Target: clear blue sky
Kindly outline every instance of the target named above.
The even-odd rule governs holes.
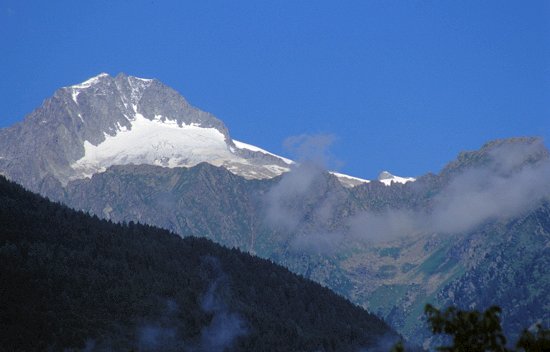
[[[290,135],[326,133],[338,136],[332,152],[343,164],[340,171],[366,178],[374,178],[383,168],[402,175],[412,176],[439,170],[461,150],[475,149],[490,139],[522,135],[538,135],[550,141],[550,1],[444,1],[396,1],[388,0],[334,1],[44,1],[1,0],[0,8],[0,128],[22,119],[58,88],[80,82],[103,71],[115,75],[119,72],[146,78],[157,78],[182,93],[192,104],[213,113],[227,124],[233,137],[285,156],[282,141]]]

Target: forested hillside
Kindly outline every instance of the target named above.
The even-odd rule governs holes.
[[[398,337],[381,320],[317,284],[293,274],[281,267],[239,251],[226,249],[207,240],[190,237],[183,239],[164,230],[132,223],[119,225],[75,211],[26,191],[18,185],[0,177],[0,342],[1,350],[34,351],[54,350],[221,351],[355,351],[365,347],[383,347]]]

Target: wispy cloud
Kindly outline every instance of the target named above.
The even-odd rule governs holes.
[[[228,278],[222,270],[219,261],[215,258],[209,257],[204,259],[213,269],[216,276],[210,284],[208,289],[203,296],[201,302],[202,309],[206,312],[212,314],[212,318],[209,324],[201,330],[200,345],[191,350],[198,351],[222,352],[232,347],[238,337],[247,335],[248,331],[246,321],[237,313],[230,310],[223,298],[222,293],[222,287],[228,289],[229,285]]]
[[[285,142],[285,146],[293,153],[298,164],[294,166],[290,172],[286,173],[276,185],[271,188],[264,198],[267,224],[290,236],[291,249],[320,253],[334,250],[342,239],[342,234],[340,230],[333,226],[338,206],[345,198],[340,189],[332,187],[327,172],[328,165],[335,166],[339,162],[329,153],[329,148],[336,138],[331,135],[302,135],[288,138]]]
[[[273,226],[289,231],[295,231],[303,220],[303,211],[305,210],[302,206],[308,195],[310,195],[316,184],[323,181],[323,174],[328,164],[332,159],[328,151],[329,147],[334,142],[334,137],[330,135],[299,135],[301,136],[289,137],[284,143],[285,147],[294,155],[294,159],[298,161],[298,164],[294,165],[290,172],[284,174],[280,182],[273,187],[265,196],[266,214],[266,220]],[[323,207],[327,208],[327,205],[320,205],[319,210]]]
[[[509,219],[538,206],[544,200],[550,199],[550,163],[547,150],[541,140],[532,140],[496,144],[485,149],[481,159],[456,171],[440,191],[427,201],[427,206],[419,211],[405,208],[380,211],[363,211],[350,215],[337,213],[344,207],[346,199],[326,186],[325,161],[326,150],[330,145],[330,138],[308,138],[301,136],[292,140],[296,150],[303,151],[302,163],[282,178],[266,195],[266,220],[272,225],[290,234],[292,247],[296,249],[315,252],[333,251],[345,238],[366,242],[380,242],[421,233],[431,233],[450,234],[470,231],[485,222]],[[339,226],[333,226],[336,215],[341,216]],[[308,160],[308,155],[314,156]]]
[[[330,152],[330,148],[336,140],[335,136],[331,134],[317,134],[313,135],[305,134],[288,137],[283,143],[283,145],[292,155],[294,159],[300,163],[306,162],[323,168],[334,167],[338,162]]]
[[[546,151],[541,141],[527,144],[521,143],[513,143],[497,146],[488,152],[487,161],[481,165],[467,168],[452,177],[449,182],[432,200],[429,208],[421,211],[399,210],[390,209],[383,212],[363,212],[350,219],[351,233],[355,238],[376,241],[389,240],[419,232],[429,232],[447,234],[458,233],[468,231],[488,221],[502,220],[517,216],[539,205],[544,200],[550,198],[550,163],[548,158],[540,158]]]
[[[165,308],[159,320],[152,322],[148,322],[140,325],[137,330],[137,344],[141,351],[145,351],[172,350],[183,347],[184,343],[178,336],[177,325],[177,315],[179,308],[176,302],[172,300],[167,300],[165,303]]]
[[[186,340],[180,334],[185,327],[180,319],[181,312],[180,308],[175,300],[169,299],[164,301],[164,307],[159,317],[139,323],[135,331],[135,336],[130,343],[140,351],[178,351],[201,352],[223,352],[232,347],[238,338],[248,334],[248,325],[245,319],[239,314],[231,310],[226,303],[225,299],[231,295],[229,279],[223,271],[218,259],[214,257],[203,257],[203,263],[211,270],[214,275],[209,284],[208,288],[200,298],[200,309],[212,316],[210,322],[202,328],[199,336]],[[104,340],[88,339],[82,352],[93,351],[114,351],[113,345],[109,339]]]

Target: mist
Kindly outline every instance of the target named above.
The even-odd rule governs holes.
[[[314,163],[306,162],[292,167],[291,172],[285,173],[279,183],[272,187],[265,197],[266,220],[268,224],[276,228],[280,228],[287,231],[295,231],[299,226],[303,219],[303,210],[300,206],[306,196],[312,192],[314,184],[320,181],[323,176],[324,168]]]
[[[340,220],[339,227],[330,226],[337,211],[343,207],[345,199],[320,187],[327,172],[328,149],[334,139],[311,136],[291,137],[294,150],[298,152],[300,163],[284,176],[266,195],[266,220],[271,226],[292,234],[290,243],[292,248],[317,253],[332,252],[346,239],[370,243],[384,242],[424,233],[453,234],[471,231],[482,224],[494,221],[503,221],[520,215],[540,206],[541,202],[550,199],[550,163],[547,150],[541,140],[519,142],[497,143],[488,147],[470,164],[454,171],[439,192],[432,196],[421,210],[404,208],[379,211],[361,211]]]
[[[450,234],[470,231],[486,222],[504,220],[518,216],[535,208],[550,197],[550,163],[548,158],[544,157],[545,149],[541,141],[530,144],[504,144],[489,150],[487,161],[479,166],[469,167],[452,176],[448,183],[431,201],[429,209],[418,211],[389,209],[380,213],[364,212],[353,217],[348,221],[354,238],[377,242],[390,240],[419,233],[431,233]]]
[[[343,239],[341,230],[334,226],[336,212],[338,206],[346,197],[342,190],[331,187],[327,173],[328,167],[336,167],[340,162],[328,151],[336,139],[333,135],[302,135],[288,138],[284,143],[285,148],[292,154],[297,163],[293,165],[290,172],[284,174],[279,182],[269,190],[264,199],[266,214],[265,219],[268,225],[289,236],[290,248],[295,250],[319,253],[326,253],[334,250]]]
[[[183,348],[184,341],[178,337],[177,328],[178,325],[177,316],[179,308],[176,302],[172,300],[166,300],[164,309],[159,319],[153,322],[147,322],[140,325],[137,329],[136,335],[137,345],[140,351],[153,351],[164,350],[166,351],[179,349]]]
[[[394,335],[390,335],[388,334],[389,335],[384,335],[377,339],[376,343],[375,345],[368,348],[364,348],[359,350],[359,352],[386,352],[390,351],[394,347],[397,342],[402,341],[400,338]],[[409,350],[410,347],[409,348],[407,348],[404,350]]]
[[[239,337],[246,336],[249,330],[249,326],[246,320],[239,314],[229,308],[226,302],[232,294],[230,288],[230,280],[222,269],[218,259],[214,257],[203,257],[202,261],[205,266],[213,275],[205,292],[199,297],[200,309],[210,316],[210,321],[201,330],[200,335],[186,341],[181,335],[181,329],[186,329],[181,320],[181,309],[175,300],[171,299],[162,300],[164,306],[156,318],[145,320],[137,324],[132,343],[139,351],[176,351],[199,352],[223,352],[231,348]],[[109,339],[105,340],[88,339],[82,352],[95,351],[112,351],[117,350]]]
[[[293,156],[297,163],[291,166],[291,171],[283,174],[281,180],[265,195],[266,220],[271,226],[288,231],[296,231],[303,221],[304,215],[304,209],[303,204],[308,202],[306,198],[314,191],[316,184],[323,182],[324,174],[332,158],[328,151],[335,138],[330,135],[302,135],[287,138],[284,142],[284,146]],[[316,206],[320,213],[332,210],[332,204],[326,203]]]
[[[190,350],[199,352],[222,352],[232,347],[238,337],[248,335],[248,329],[246,321],[237,313],[230,310],[225,301],[224,296],[229,294],[229,280],[222,270],[218,258],[208,257],[204,261],[213,268],[215,278],[211,282],[208,289],[203,296],[201,300],[201,308],[206,312],[212,314],[212,318],[209,324],[201,330],[200,344]]]

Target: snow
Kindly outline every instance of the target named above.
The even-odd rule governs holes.
[[[235,146],[239,149],[245,149],[270,155],[278,158],[285,162],[288,166],[297,164],[291,160],[272,153],[260,148],[237,140],[233,140]],[[343,185],[347,187],[354,187],[360,184],[367,183],[371,181],[331,171],[330,173],[336,176]],[[277,165],[264,165],[265,168],[277,175],[290,171],[290,168]]]
[[[271,165],[264,165],[264,167],[273,173],[277,175],[279,175],[290,171],[290,168],[288,168],[278,165],[273,164]]]
[[[101,78],[109,76],[107,73],[100,73],[100,74],[89,79],[81,83],[68,87],[66,88],[70,90],[73,101],[77,104],[78,104],[77,98],[80,93],[82,89],[85,89],[90,87],[99,82]]]
[[[105,141],[95,146],[88,141],[84,141],[85,155],[71,166],[80,176],[89,177],[95,173],[105,171],[108,166],[126,164],[150,164],[168,167],[193,166],[201,162],[207,162],[217,166],[221,165],[226,161],[230,160],[242,163],[246,161],[230,152],[226,144],[224,135],[215,128],[206,128],[190,125],[180,125],[174,120],[164,119],[158,114],[153,120],[149,120],[139,113],[136,113],[135,118],[130,120],[132,126],[129,130],[119,125],[115,136],[105,134]]]
[[[131,109],[129,114],[124,115],[130,124],[130,128],[119,123],[108,134],[104,132],[104,141],[96,145],[84,140],[84,156],[71,165],[74,171],[71,179],[86,178],[96,173],[103,172],[109,167],[114,165],[139,164],[159,165],[165,167],[190,167],[202,162],[206,162],[218,166],[223,166],[235,174],[250,178],[270,178],[290,170],[278,165],[268,165],[254,164],[236,153],[236,148],[229,146],[223,133],[214,128],[206,128],[197,123],[185,124],[178,124],[177,120],[165,116],[157,115],[152,118],[146,118],[140,112],[139,103],[144,92],[155,80],[128,76],[127,81],[130,89],[129,93],[121,96],[122,102],[125,107]],[[103,73],[79,84],[67,87],[75,103],[82,90],[89,88],[100,82],[103,77],[107,77],[107,73]],[[279,157],[264,150],[244,143],[237,142],[241,148],[257,151],[277,157],[291,165],[291,160]],[[82,114],[78,112],[78,117],[84,122]]]
[[[88,88],[95,84],[99,82],[100,78],[108,76],[110,76],[106,73],[100,73],[100,74],[89,79],[79,84],[73,85],[72,84],[71,88],[82,89]]]
[[[343,174],[336,172],[329,172],[333,175],[339,178],[343,178],[352,180],[357,181],[361,183],[369,183],[372,181],[364,179]]]
[[[234,174],[253,179],[271,178],[290,171],[290,166],[297,164],[293,161],[260,148],[237,140],[232,140],[235,148],[227,143],[224,135],[216,128],[206,128],[197,123],[185,124],[178,124],[177,120],[157,115],[150,120],[139,113],[139,103],[144,92],[155,80],[128,76],[127,80],[131,94],[121,96],[121,101],[126,108],[131,107],[130,116],[124,115],[131,124],[131,128],[117,123],[114,135],[104,133],[105,140],[96,146],[88,141],[84,142],[84,156],[71,165],[75,172],[71,179],[88,178],[96,173],[104,172],[109,166],[133,164],[147,164],[173,168],[178,167],[191,167],[204,161],[216,166],[223,166]],[[288,165],[260,164],[256,161],[248,160],[238,155],[237,149],[262,153],[279,159]],[[74,102],[78,104],[78,95],[85,89],[89,88],[100,82],[102,78],[110,76],[106,73],[102,73],[81,83],[66,88],[71,95]],[[371,181],[334,172],[332,172],[347,188]],[[84,122],[83,114],[77,113],[80,120]],[[115,82],[120,90],[119,82]],[[398,176],[394,181],[399,182]]]
[[[145,89],[151,86],[152,80],[147,79],[143,79],[135,77],[128,77],[128,83],[131,89],[130,98],[130,102],[132,105],[133,109],[137,114],[137,105],[141,98]]]
[[[385,185],[388,186],[390,186],[393,182],[398,183],[404,184],[408,182],[413,182],[417,179],[409,177],[405,178],[403,177],[395,176],[394,178],[388,179],[378,180],[381,182]]]
[[[383,171],[380,175],[378,180],[387,186],[391,186],[392,182],[404,184],[408,182],[412,182],[416,181],[416,179],[412,177],[402,177],[394,175],[386,171]]]
[[[148,87],[152,83],[153,79],[149,79],[134,77],[127,77],[131,90],[131,95],[130,100],[133,105],[137,104],[143,93],[144,89]],[[103,77],[107,77],[110,76],[106,73],[100,73],[100,74],[89,79],[81,83],[67,87],[70,91],[73,101],[78,104],[77,98],[83,89],[89,88],[100,82]],[[123,102],[126,107],[128,102]]]
[[[233,140],[234,145],[239,149],[245,149],[270,155],[280,159],[288,165],[295,165],[296,163],[291,160],[272,153],[260,148],[237,140]],[[364,183],[368,183],[371,181],[331,171],[330,173],[336,176],[343,185],[347,187],[354,187],[360,184]],[[277,165],[264,165],[265,168],[277,175],[290,171],[290,168]]]
[[[256,152],[260,152],[264,154],[270,155],[280,159],[287,164],[290,165],[295,164],[292,160],[276,155],[258,147],[242,142],[235,140],[233,140],[233,142],[237,148],[250,150]]]
[[[71,93],[73,101],[78,104],[77,98],[79,93],[81,92],[77,89],[72,89],[72,92]]]
[[[238,141],[233,141],[235,146],[239,149],[245,149],[274,156],[284,161],[289,167],[272,164],[265,164],[261,165],[253,164],[244,158],[235,154],[235,150],[226,143],[225,137],[218,129],[202,127],[198,124],[180,124],[175,120],[156,114],[153,119],[147,119],[137,111],[133,117],[127,117],[132,127],[130,128],[117,123],[115,135],[104,134],[105,140],[96,146],[88,141],[84,142],[84,156],[71,165],[76,174],[70,179],[89,178],[96,173],[103,172],[109,167],[114,165],[141,164],[155,165],[172,168],[177,167],[192,167],[202,162],[206,162],[216,166],[222,166],[235,174],[252,179],[271,178],[290,171],[290,165],[295,164],[293,161],[276,155],[254,146]],[[352,187],[370,181],[334,172],[333,172],[346,187]],[[138,107],[134,105],[134,110],[138,111]]]

